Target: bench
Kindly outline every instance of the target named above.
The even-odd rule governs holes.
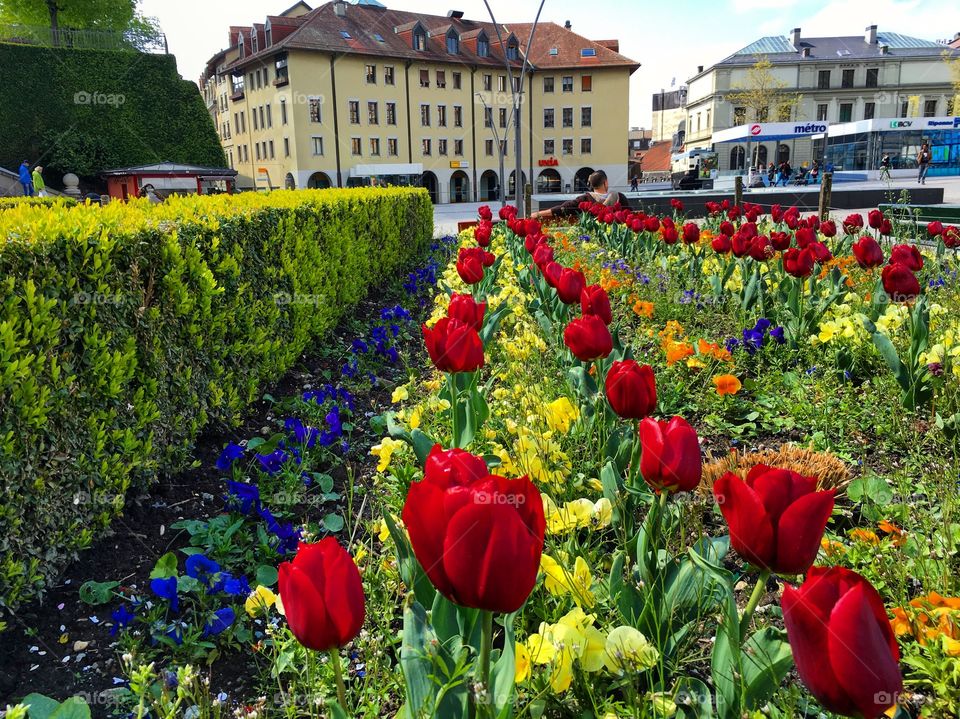
[[[960,224],[960,205],[921,205],[882,203],[878,207],[886,215],[894,215],[909,214],[911,218],[918,222],[928,222],[939,221],[945,223]]]

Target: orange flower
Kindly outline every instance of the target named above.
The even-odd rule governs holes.
[[[895,546],[899,547],[904,545],[906,541],[906,536],[903,530],[897,526],[886,520],[882,520],[878,525],[878,528],[882,531],[890,535],[891,543]]]
[[[893,616],[891,623],[893,629],[896,635],[900,636],[913,633],[913,625],[910,618],[902,607],[897,607],[892,610]]]
[[[692,346],[685,342],[668,341],[664,347],[666,353],[667,365],[671,366],[680,360],[694,354],[694,350]]]
[[[721,361],[732,361],[732,356],[727,350],[714,343],[709,343],[702,339],[698,340],[698,353],[702,355],[708,356]]]
[[[821,541],[821,548],[829,559],[845,553],[847,548],[841,543],[824,538]]]
[[[877,545],[880,543],[880,538],[871,530],[859,528],[851,530],[850,534],[850,538],[856,541]]]
[[[742,384],[736,376],[729,374],[726,374],[713,377],[717,393],[720,396],[737,394],[742,387]]]
[[[653,318],[654,304],[650,302],[638,300],[633,305],[632,309],[639,317]]]

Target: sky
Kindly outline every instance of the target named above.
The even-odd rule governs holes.
[[[569,19],[575,32],[591,39],[619,39],[621,53],[642,65],[632,76],[630,88],[630,125],[650,128],[652,95],[682,84],[695,73],[698,65],[710,66],[764,35],[787,35],[793,27],[801,27],[801,36],[860,36],[867,25],[877,24],[880,29],[932,40],[951,39],[960,29],[960,4],[952,0],[716,0],[608,0],[604,3],[579,0],[546,0],[540,20],[561,24]],[[279,14],[295,0],[140,0],[141,12],[158,19],[183,77],[196,82],[207,60],[226,45],[229,26],[263,22],[267,14]],[[468,18],[489,19],[483,0],[381,0],[390,8],[443,15],[450,9],[462,10]],[[489,0],[499,23],[532,22],[539,0]],[[313,8],[322,3],[306,0]]]

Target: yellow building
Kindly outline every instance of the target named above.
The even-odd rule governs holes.
[[[468,20],[455,10],[444,17],[391,10],[372,0],[359,0],[355,5],[337,0],[314,9],[302,2],[260,24],[230,28],[230,47],[212,58],[200,83],[231,166],[237,170],[240,189],[398,184],[423,184],[437,203],[497,199],[499,162],[496,137],[504,142],[509,197],[512,192],[516,162],[510,84],[517,81],[507,70],[500,42],[502,37],[513,74],[518,78],[532,25],[500,25]],[[521,114],[523,182],[533,182],[535,192],[580,190],[591,171],[604,169],[615,187],[629,186],[624,148],[628,133],[629,77],[640,65],[619,54],[617,40],[591,41],[560,25],[540,22],[535,33]]]

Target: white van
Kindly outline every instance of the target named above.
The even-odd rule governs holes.
[[[671,155],[671,183],[673,189],[689,190],[696,189],[712,189],[718,163],[718,157],[716,152],[704,149],[697,149]]]

